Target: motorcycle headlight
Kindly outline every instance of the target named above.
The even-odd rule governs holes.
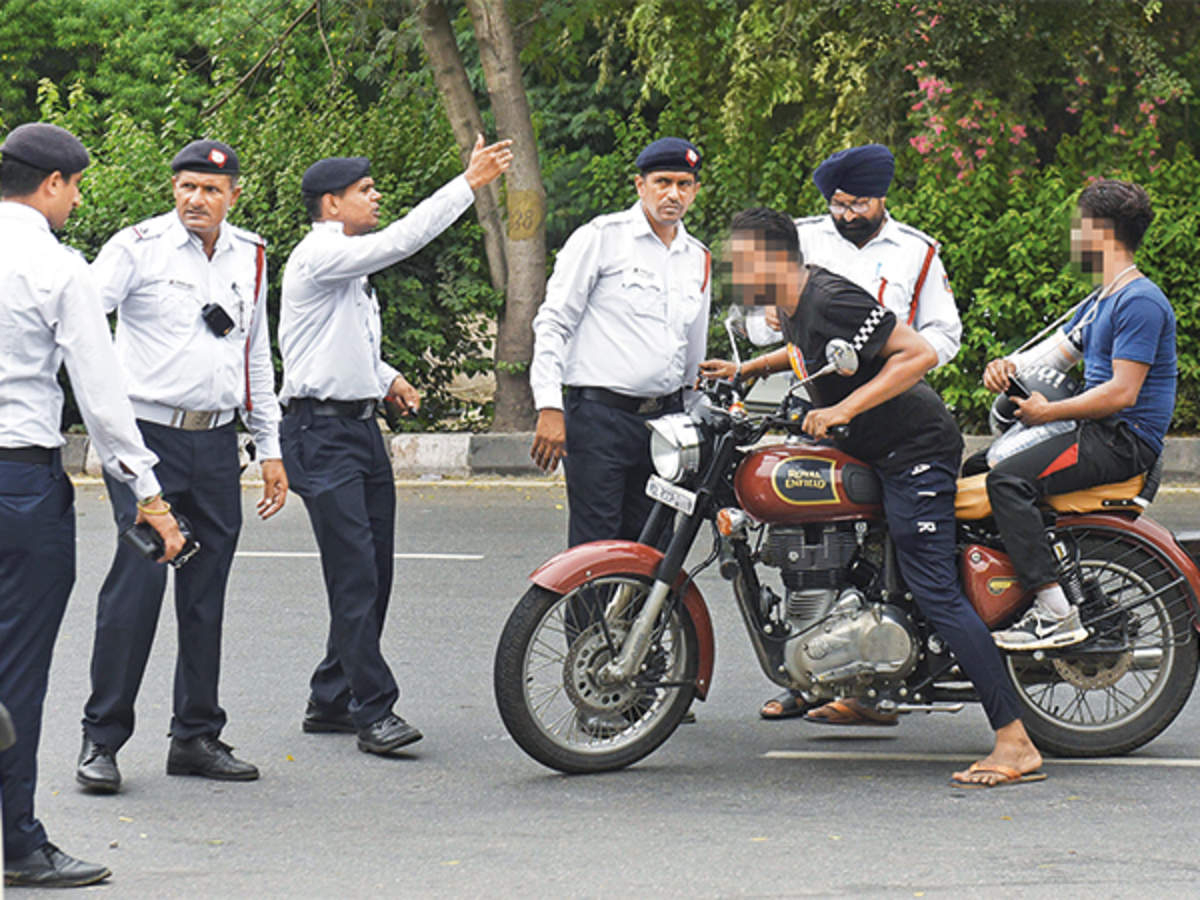
[[[688,414],[679,413],[652,420],[646,423],[651,430],[651,456],[654,467],[659,476],[671,482],[676,482],[697,471],[701,460],[702,436],[696,424]]]

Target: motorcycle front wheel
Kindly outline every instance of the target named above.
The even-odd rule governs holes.
[[[535,585],[528,590],[511,614],[500,638],[494,664],[494,689],[499,711],[509,734],[526,753],[548,767],[571,774],[609,771],[626,767],[651,753],[673,733],[693,700],[698,662],[698,643],[694,624],[683,605],[668,601],[660,615],[651,644],[639,672],[627,682],[607,683],[599,673],[616,654],[649,593],[650,582],[642,576],[621,574],[597,578],[561,595]]]
[[[1094,637],[1081,645],[1045,655],[1040,661],[1029,653],[1012,653],[1005,657],[1009,673],[1025,711],[1022,719],[1031,737],[1042,750],[1062,757],[1093,757],[1125,754],[1149,742],[1172,722],[1191,695],[1200,657],[1188,596],[1190,591],[1181,573],[1144,542],[1126,532],[1103,529],[1067,529],[1078,547],[1081,576],[1095,581],[1104,594],[1099,603],[1084,612],[1084,625],[1090,627]]]

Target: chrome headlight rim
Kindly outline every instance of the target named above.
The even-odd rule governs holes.
[[[699,426],[688,413],[677,413],[648,421],[647,425],[651,431],[651,458],[656,473],[665,480],[676,483],[697,471],[700,464],[703,439]]]

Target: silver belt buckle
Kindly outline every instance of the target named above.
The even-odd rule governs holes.
[[[182,414],[179,427],[184,430],[194,431],[210,429],[215,421],[218,414],[216,411],[197,411],[181,410]]]
[[[636,411],[638,415],[646,415],[655,413],[661,410],[663,403],[662,398],[648,398],[642,400]]]

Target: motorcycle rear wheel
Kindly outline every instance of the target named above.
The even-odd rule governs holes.
[[[605,684],[595,676],[613,656],[651,587],[646,578],[633,574],[601,577],[561,595],[535,585],[529,589],[510,615],[497,646],[494,668],[494,689],[499,712],[510,735],[525,752],[544,765],[571,775],[621,769],[649,755],[673,733],[693,700],[699,653],[695,627],[683,604],[667,604],[641,671],[629,684]]]
[[[1200,659],[1188,596],[1190,591],[1177,570],[1149,546],[1128,533],[1103,529],[1078,529],[1070,532],[1077,543],[1082,576],[1096,580],[1115,610],[1099,622],[1102,629],[1119,617],[1132,629],[1121,634],[1125,649],[1108,653],[1096,652],[1096,641],[1087,642],[1073,655],[1070,648],[1037,662],[1030,653],[1012,653],[1005,658],[1009,674],[1024,710],[1023,721],[1034,742],[1044,751],[1063,757],[1093,757],[1125,754],[1149,742],[1172,722],[1190,697]]]

